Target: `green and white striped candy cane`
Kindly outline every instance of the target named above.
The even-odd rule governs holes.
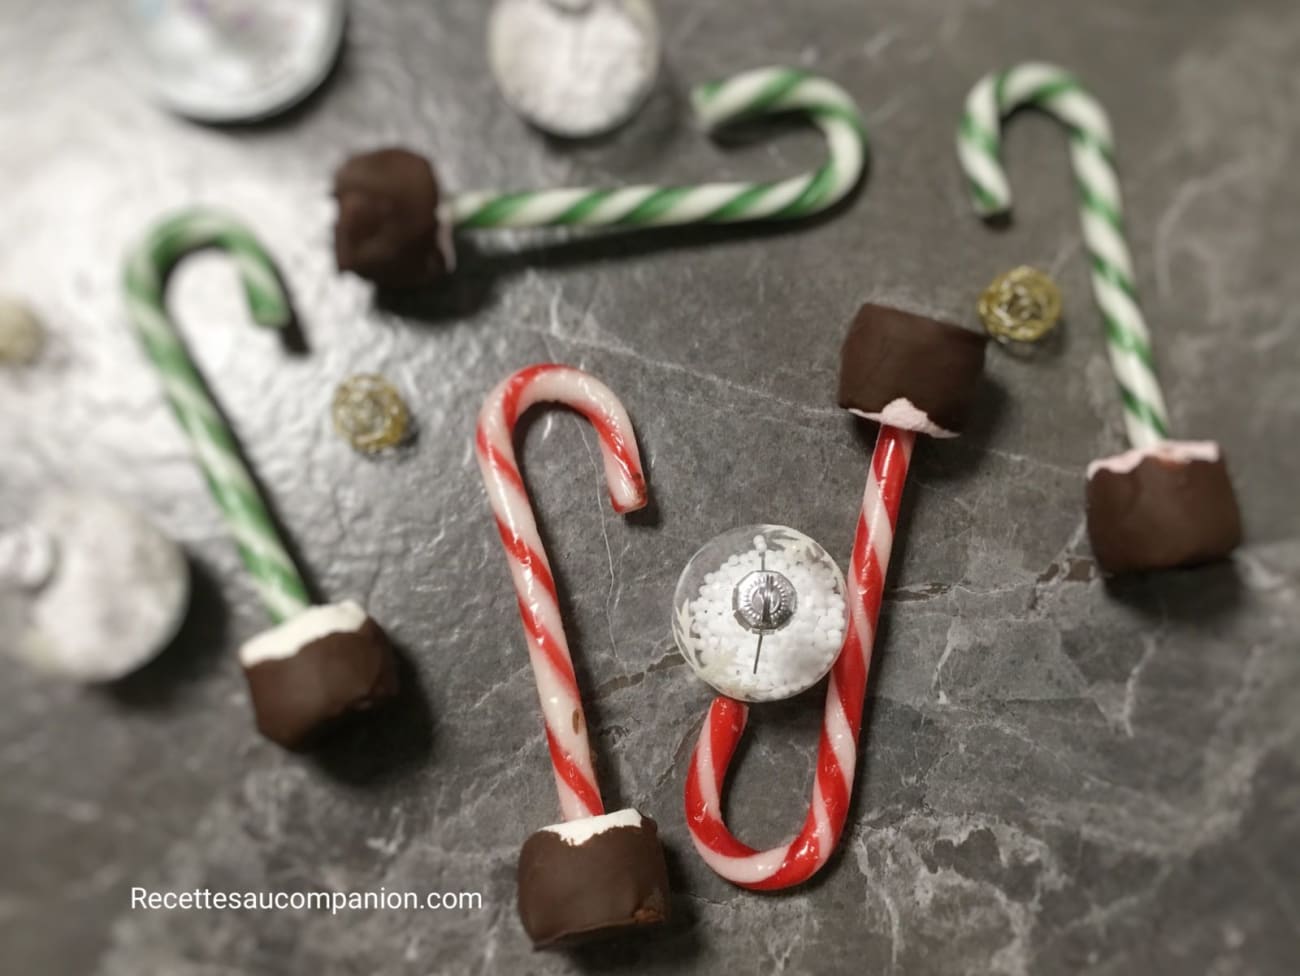
[[[1150,447],[1168,438],[1168,413],[1155,374],[1149,332],[1139,305],[1131,256],[1125,240],[1120,189],[1115,167],[1111,124],[1104,109],[1073,75],[1058,67],[1041,63],[1026,63],[982,78],[969,92],[957,139],[957,153],[970,184],[974,205],[982,217],[993,217],[1010,213],[1012,199],[1007,177],[999,159],[1002,119],[1025,105],[1043,110],[1069,127],[1070,155],[1079,193],[1083,236],[1090,255],[1093,293],[1104,322],[1109,358],[1120,389],[1128,438],[1134,447]]]
[[[820,129],[829,143],[829,159],[816,170],[775,182],[725,182],[676,187],[636,186],[613,189],[573,188],[517,192],[467,192],[449,200],[450,220],[456,228],[641,227],[799,218],[825,210],[847,195],[860,179],[866,163],[867,133],[856,103],[843,89],[830,81],[788,68],[772,67],[748,71],[725,80],[696,87],[691,97],[699,123],[710,133],[732,123],[780,113],[805,112]]]
[[[157,370],[171,407],[190,441],[213,496],[225,518],[265,606],[277,624],[305,609],[310,603],[307,588],[279,536],[266,505],[240,456],[234,439],[192,361],[165,306],[165,286],[169,272],[185,256],[198,249],[216,247],[234,259],[254,322],[264,327],[283,328],[293,320],[290,303],[267,252],[241,223],[223,214],[197,209],[183,211],[157,224],[128,256],[124,280],[129,317],[143,346]]]

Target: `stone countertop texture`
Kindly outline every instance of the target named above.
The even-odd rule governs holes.
[[[483,57],[486,2],[356,2],[343,61],[320,95],[275,123],[216,130],[173,119],[138,94],[103,3],[9,0],[0,5],[0,287],[29,297],[53,332],[38,368],[0,374],[0,518],[10,523],[51,485],[109,490],[145,511],[190,552],[197,593],[182,637],[147,669],[109,689],[57,686],[13,665],[0,688],[0,970],[11,973],[200,976],[295,974],[561,973],[1292,974],[1300,957],[1300,310],[1300,205],[1294,163],[1300,152],[1300,6],[1284,0],[1233,3],[1005,0],[816,0],[792,5],[657,0],[668,51],[662,86],[644,113],[612,139],[571,147],[539,138],[501,105]],[[752,895],[716,878],[693,853],[680,808],[687,759],[710,695],[680,660],[669,636],[669,597],[685,560],[715,532],[760,520],[794,525],[846,563],[872,436],[832,404],[839,340],[859,302],[882,301],[974,326],[974,299],[994,274],[1026,261],[1052,271],[1066,295],[1060,338],[1028,360],[992,348],[974,431],[955,442],[919,444],[886,595],[851,821],[838,856],[814,883],[784,895]],[[688,84],[768,62],[809,66],[858,96],[874,139],[873,170],[862,192],[833,217],[789,227],[643,236],[563,246],[534,238],[480,238],[462,273],[437,294],[385,299],[331,269],[329,173],[350,152],[399,143],[433,154],[447,186],[512,188],[770,176],[808,166],[823,153],[816,134],[794,126],[719,148],[690,127],[683,96]],[[286,754],[254,734],[234,648],[268,623],[123,314],[118,278],[123,251],[158,215],[197,202],[242,214],[274,251],[292,289],[308,351],[296,353],[249,326],[230,265],[217,254],[187,260],[170,290],[174,309],[322,597],[362,599],[405,651],[411,691],[396,713],[312,758]],[[559,819],[521,627],[470,449],[481,396],[512,369],[547,358],[586,367],[620,394],[637,424],[656,510],[628,521],[610,513],[591,430],[561,410],[531,416],[519,446],[560,581],[609,808],[631,804],[659,819],[671,856],[677,918],[665,934],[566,954],[532,954],[515,917],[513,866],[525,835]],[[951,142],[966,90],[984,72],[1033,56],[1076,69],[1113,115],[1138,275],[1176,433],[1226,445],[1249,539],[1230,563],[1107,584],[1097,576],[1083,531],[1083,469],[1123,446],[1121,416],[1088,286],[1062,132],[1031,112],[1011,126],[1006,149],[1019,219],[999,233],[971,216]],[[805,815],[823,686],[795,701],[757,708],[728,806],[731,825],[755,846],[782,842]],[[481,911],[153,912],[130,909],[130,889],[482,891]],[[413,448],[380,461],[357,457],[329,427],[333,386],[358,371],[382,371],[404,391],[420,428]]]

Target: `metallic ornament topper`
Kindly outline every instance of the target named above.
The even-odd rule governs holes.
[[[781,629],[791,621],[797,607],[797,594],[790,580],[780,573],[763,568],[750,574],[740,581],[733,594],[733,605],[738,622],[749,631],[761,633],[770,633]]]

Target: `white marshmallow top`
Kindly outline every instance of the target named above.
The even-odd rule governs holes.
[[[850,408],[850,413],[881,424],[922,433],[938,438],[955,438],[957,433],[943,428],[932,422],[926,413],[917,407],[908,398],[898,398],[885,405],[881,411],[870,413]]]
[[[593,837],[615,828],[624,827],[638,828],[642,825],[643,819],[639,812],[631,807],[616,812],[593,817],[582,818],[541,828],[541,830],[555,834],[568,844],[575,846],[585,843]]]
[[[241,646],[238,657],[245,669],[267,661],[285,659],[294,655],[307,644],[334,633],[358,632],[367,619],[367,613],[356,603],[350,600],[335,604],[310,607],[281,624],[250,639]]]
[[[1117,455],[1092,461],[1088,467],[1086,476],[1090,479],[1103,470],[1118,474],[1129,474],[1145,459],[1152,458],[1171,463],[1186,464],[1193,461],[1216,462],[1220,460],[1221,452],[1219,445],[1211,441],[1163,441],[1154,445],[1132,449]]]

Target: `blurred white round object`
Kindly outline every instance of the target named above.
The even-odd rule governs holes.
[[[27,304],[15,298],[0,295],[0,363],[26,364],[35,360],[44,342],[44,329],[36,315]]]
[[[53,538],[44,531],[33,525],[24,525],[0,535],[0,586],[28,591],[38,590],[48,582],[53,573],[57,558],[57,551]]]
[[[831,669],[842,647],[847,613],[844,577],[833,559],[811,538],[793,529],[777,525],[752,525],[730,530],[709,541],[691,558],[679,579],[674,596],[672,629],[678,648],[697,675],[722,695],[748,702],[770,701],[791,697],[815,685]]]
[[[588,137],[612,130],[632,117],[654,87],[660,59],[660,38],[656,16],[646,0],[497,0],[488,27],[488,56],[502,94],[514,110],[532,124],[549,133],[569,138]]]
[[[19,657],[41,670],[79,682],[111,681],[135,670],[160,652],[176,634],[188,606],[190,583],[187,560],[179,547],[136,512],[110,499],[94,495],[59,493],[43,500],[28,525],[6,534],[0,550],[0,588],[30,590],[16,648]]]
[[[341,49],[346,15],[345,0],[132,0],[130,24],[138,42],[145,72],[158,98],[174,111],[197,120],[216,123],[258,120],[289,108],[315,90],[326,79]]]

